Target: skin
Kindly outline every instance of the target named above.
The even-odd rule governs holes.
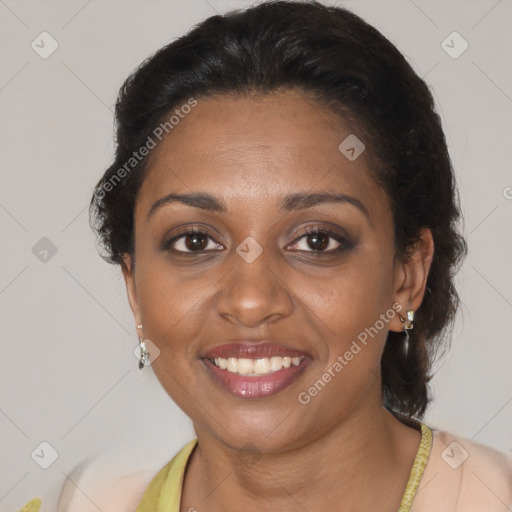
[[[157,345],[161,355],[151,364],[164,389],[192,420],[199,442],[187,466],[180,510],[309,510],[386,511],[398,509],[420,441],[420,432],[400,422],[382,406],[380,362],[388,330],[404,330],[398,314],[305,406],[297,400],[298,393],[308,390],[350,347],[353,340],[398,301],[403,311],[420,307],[433,254],[431,231],[425,229],[408,262],[401,262],[394,253],[392,216],[387,196],[371,178],[370,146],[355,161],[349,161],[337,147],[354,128],[322,109],[320,105],[295,91],[246,98],[224,97],[202,99],[154,151],[148,172],[135,203],[135,270],[129,255],[124,255],[123,270],[129,300],[140,335]],[[206,350],[234,339],[270,339],[307,352],[313,358],[298,380],[274,396],[258,399],[239,399],[213,383],[200,357]],[[278,201],[290,193],[331,190],[359,199],[369,215],[349,203],[326,203],[297,211],[279,212]],[[211,212],[176,202],[168,204],[147,217],[152,204],[169,193],[205,192],[223,198],[228,213]],[[160,247],[185,224],[197,225],[211,233],[211,238],[198,238],[206,252],[185,255]],[[334,238],[321,238],[326,245],[320,251],[311,236],[296,237],[300,228],[320,225],[351,240],[341,252],[317,254],[340,246]],[[250,235],[264,250],[256,260],[248,264],[235,250]],[[174,243],[174,248],[184,251],[194,249],[188,237]]]

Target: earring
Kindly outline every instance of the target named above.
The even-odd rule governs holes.
[[[406,313],[407,321],[404,325],[405,338],[404,343],[404,347],[405,355],[407,356],[409,349],[409,330],[413,329],[414,325],[413,323],[414,319],[414,310],[408,310]],[[406,320],[401,316],[400,315],[400,319],[402,323]]]
[[[413,329],[414,325],[413,326],[414,316],[414,311],[412,310],[408,310],[406,313],[407,318],[408,322],[404,326],[405,331]]]
[[[139,369],[142,369],[145,365],[146,362],[149,358],[149,353],[147,350],[145,342],[142,338],[139,338],[140,357],[139,364]]]
[[[142,324],[135,326],[139,329],[142,329]]]

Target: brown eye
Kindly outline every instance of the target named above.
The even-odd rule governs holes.
[[[222,248],[221,244],[216,243],[208,233],[198,228],[193,228],[174,237],[164,244],[165,249],[180,253],[193,253],[208,252]]]
[[[352,245],[345,238],[322,227],[310,227],[301,232],[294,243],[291,247],[299,251],[314,253],[333,253],[341,251],[346,248],[350,247]]]
[[[329,238],[330,238],[327,234],[321,233],[317,233],[313,234],[310,234],[305,237],[310,248],[314,250],[319,250],[324,251],[329,245]]]
[[[208,244],[207,237],[202,234],[198,234],[194,233],[195,234],[188,235],[184,237],[184,244],[186,248],[192,251],[199,250],[204,250]]]

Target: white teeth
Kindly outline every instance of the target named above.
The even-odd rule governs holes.
[[[270,360],[267,358],[263,358],[259,359],[254,360],[254,367],[253,369],[254,373],[259,374],[265,374],[269,373],[270,369]]]
[[[252,359],[244,359],[242,358],[237,360],[237,369],[238,373],[242,375],[246,375],[252,373],[253,373],[253,369],[254,365]]]
[[[237,372],[237,361],[239,361],[235,358],[228,358],[227,361],[227,367],[226,365],[227,370],[234,373]]]
[[[288,368],[291,366],[298,366],[305,357],[287,357],[275,356],[270,358],[260,358],[256,359],[242,358],[227,358],[227,359],[219,357],[211,360],[218,368],[242,375],[253,376],[263,375],[278,371],[284,368]]]
[[[271,357],[270,360],[270,369],[273,371],[277,371],[281,369],[283,365],[283,358],[278,356],[276,357]]]

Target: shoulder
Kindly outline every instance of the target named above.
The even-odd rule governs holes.
[[[431,452],[410,512],[422,512],[434,509],[439,512],[501,512],[509,511],[512,506],[512,455],[500,451],[452,433],[432,428],[433,435]]]
[[[141,499],[145,489],[155,472],[154,470],[140,468],[136,470],[128,471],[119,467],[112,455],[105,454],[85,461],[76,466],[70,473],[66,475],[66,479],[61,489],[56,512],[96,512],[100,510],[111,512],[133,512]]]
[[[68,475],[60,493],[57,512],[97,512],[101,510],[107,512],[133,512],[137,510],[146,509],[148,504],[152,504],[147,510],[154,510],[154,504],[158,502],[160,491],[167,482],[175,485],[180,483],[188,458],[198,439],[194,439],[181,448],[171,460],[163,463],[161,459],[156,465],[137,464],[132,471],[127,471],[125,467],[134,467],[134,461],[126,461],[126,454],[121,454],[117,451],[107,452],[85,461],[75,467]]]

